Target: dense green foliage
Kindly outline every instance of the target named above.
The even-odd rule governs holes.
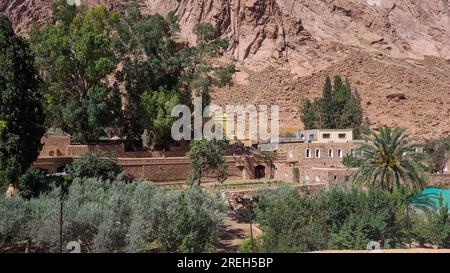
[[[446,208],[436,211],[431,211],[425,214],[416,212],[410,208],[409,219],[406,207],[409,194],[400,192],[393,194],[382,191],[365,191],[355,188],[345,188],[337,187],[322,192],[317,195],[308,195],[297,191],[293,188],[285,186],[274,190],[265,190],[258,193],[259,201],[256,208],[256,221],[263,231],[262,239],[256,244],[259,248],[255,251],[262,252],[295,252],[331,249],[365,249],[370,242],[375,241],[381,243],[383,248],[401,248],[409,246],[409,238],[423,246],[432,246],[447,247],[450,234],[448,212]],[[249,252],[248,241],[241,251]]]
[[[181,103],[191,105],[192,95],[203,96],[203,103],[209,103],[211,87],[224,85],[229,83],[234,72],[234,65],[214,66],[210,63],[211,58],[220,56],[226,48],[227,44],[224,40],[217,38],[216,29],[209,23],[202,23],[194,27],[194,32],[197,36],[197,45],[190,47],[181,47],[174,42],[174,36],[179,29],[175,16],[170,12],[166,19],[159,15],[143,16],[137,7],[130,6],[121,22],[119,29],[119,40],[118,47],[121,58],[123,69],[117,73],[117,78],[123,81],[127,92],[126,96],[127,106],[124,117],[124,127],[128,137],[133,138],[140,137],[143,129],[148,129],[151,135],[152,141],[158,148],[164,148],[171,142],[170,129],[174,120],[171,116],[171,111],[174,106]]]
[[[372,188],[378,188],[392,192],[396,189],[403,187],[423,188],[426,184],[428,180],[426,171],[427,169],[426,163],[422,156],[418,155],[415,151],[413,140],[409,137],[404,129],[384,127],[378,132],[373,132],[371,135],[365,136],[366,142],[359,147],[350,155],[344,160],[347,166],[352,167],[357,167],[358,171],[353,178],[354,181]]]
[[[0,120],[0,135],[1,133],[2,132],[5,127],[6,129],[6,121]]]
[[[153,114],[157,112],[156,108],[165,107],[161,101],[149,101],[147,97],[154,97],[153,92],[158,92],[163,96],[173,95],[174,99],[179,96],[177,92],[182,68],[182,62],[175,43],[173,37],[178,28],[172,17],[166,19],[158,14],[150,16],[143,16],[137,6],[129,6],[117,27],[119,37],[116,47],[117,54],[123,67],[116,72],[116,79],[123,84],[126,91],[124,98],[127,106],[123,115],[120,126],[124,128],[124,134],[130,139],[139,138],[145,128],[153,134],[153,120],[160,117]],[[153,139],[159,140],[157,135],[152,135]]]
[[[20,177],[19,182],[18,189],[21,196],[26,199],[36,198],[40,195],[51,191],[53,185],[56,180],[48,177],[48,173],[46,170],[36,169],[30,169]]]
[[[186,191],[169,192],[148,182],[126,184],[120,180],[110,183],[95,179],[74,179],[64,199],[64,220],[63,231],[64,245],[70,241],[81,241],[83,251],[104,252],[126,251],[131,252],[207,252],[213,250],[223,225],[224,206],[219,195],[210,195],[195,187]],[[59,244],[59,187],[49,193],[29,200],[16,197],[8,199],[0,198],[0,249],[4,250],[6,246],[15,244],[28,239],[33,247],[56,252]]]
[[[436,246],[440,248],[450,248],[450,223],[448,206],[442,207],[436,212],[434,211],[428,211],[423,215],[414,215],[412,221],[412,228],[411,232],[413,236],[417,241],[420,246],[432,245]]]
[[[255,238],[254,237],[253,241],[250,239],[245,240],[239,247],[237,251],[237,253],[253,253],[262,251],[264,249],[263,244],[263,237],[261,236],[259,236]]]
[[[333,85],[329,76],[326,77],[323,89],[322,97],[318,98],[313,101],[307,100],[305,101],[301,110],[301,116],[306,130],[322,128],[327,129],[353,129],[356,138],[360,138],[361,134],[368,130],[368,123],[367,119],[364,119],[362,106],[361,105],[361,99],[357,91],[351,89],[351,85],[348,81],[344,83],[339,75],[336,76]]]
[[[143,110],[145,110],[151,126],[152,130],[151,129],[153,142],[156,148],[164,149],[166,147],[172,142],[171,131],[171,126],[176,119],[171,115],[172,108],[181,103],[181,98],[175,91],[169,92],[163,89],[157,92],[145,92],[141,98],[144,106]]]
[[[200,140],[195,140],[191,142],[190,150],[187,154],[192,166],[192,170],[189,177],[189,181],[192,185],[195,183],[200,186],[202,177],[203,177],[209,174],[216,174],[220,182],[226,181],[227,175],[227,166],[224,158],[225,154],[228,149],[228,141],[224,140],[219,141],[215,140],[210,141],[205,139]]]
[[[74,162],[67,166],[65,170],[70,177],[75,178],[98,178],[102,180],[108,180],[112,181],[116,179],[118,175],[122,173],[122,167],[117,164],[115,156],[108,153],[86,153],[88,154],[83,154],[80,158],[75,160]]]
[[[39,91],[40,83],[35,65],[35,60],[27,43],[21,38],[15,35],[12,28],[11,23],[5,16],[0,15],[0,190],[12,183],[17,186],[19,176],[24,173],[37,158],[41,148],[40,141],[45,131],[43,126],[45,117],[41,95]]]
[[[440,173],[444,172],[445,168],[450,168],[450,166],[447,166],[450,158],[450,136],[443,136],[442,138],[436,139],[427,140],[424,147],[424,153],[428,156],[429,164],[433,173]]]
[[[47,25],[41,31],[34,27],[29,35],[37,60],[41,76],[45,80],[46,88],[45,98],[49,115],[49,125],[61,128],[76,140],[85,143],[95,140],[105,135],[104,128],[113,125],[120,114],[120,94],[118,88],[107,83],[108,76],[115,70],[117,63],[113,48],[115,37],[115,27],[119,19],[118,15],[101,6],[88,10],[71,6],[64,1],[59,1],[57,5],[53,5],[54,11],[54,24]]]
[[[41,74],[46,84],[46,100],[47,110],[50,114],[47,121],[49,126],[61,128],[79,142],[89,143],[106,136],[105,128],[113,128],[115,134],[127,139],[140,139],[145,129],[150,133],[151,140],[157,147],[164,148],[171,142],[170,129],[174,120],[171,116],[171,108],[180,103],[191,105],[192,95],[202,95],[205,102],[209,102],[211,87],[228,84],[234,72],[234,65],[211,65],[212,58],[219,57],[227,47],[226,41],[219,38],[213,26],[209,23],[198,24],[194,30],[198,37],[196,45],[191,47],[175,43],[175,36],[179,28],[172,12],[165,18],[158,14],[146,16],[133,4],[126,7],[122,16],[101,6],[90,9],[68,5],[65,0],[58,0],[52,5],[53,13],[53,22],[40,30],[36,26],[31,32],[31,41],[36,54]]]

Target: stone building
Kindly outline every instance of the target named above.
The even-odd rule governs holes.
[[[121,141],[103,141],[95,144],[83,145],[71,142],[70,136],[59,136],[47,135],[42,138],[43,147],[37,161],[33,163],[33,168],[38,168],[45,169],[53,173],[58,172],[62,172],[66,166],[85,153],[108,152],[117,156],[117,163],[123,168],[125,176],[131,179],[142,180],[147,180],[155,182],[185,182],[191,169],[191,164],[186,156],[189,146],[185,143],[179,143],[166,151],[153,151],[142,149],[131,149],[128,143]],[[274,174],[271,162],[262,157],[251,148],[236,142],[230,148],[225,157],[228,169],[228,180],[260,179],[273,178]],[[217,177],[213,174],[209,174],[204,180],[215,181]]]
[[[322,130],[318,129],[298,132],[296,138],[285,139],[281,139],[279,144],[275,148],[278,160],[275,161],[275,168],[274,177],[285,181],[309,185],[319,184],[328,185],[339,183],[346,183],[350,181],[351,177],[354,173],[355,169],[346,168],[343,163],[344,157],[352,153],[362,142],[353,139],[353,130]]]

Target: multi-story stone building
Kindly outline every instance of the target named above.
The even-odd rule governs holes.
[[[356,170],[345,167],[343,163],[344,157],[352,153],[362,142],[353,139],[353,130],[316,130],[298,131],[296,138],[287,138],[281,139],[279,144],[274,147],[278,159],[275,163],[275,179],[280,179],[295,183],[306,184],[304,185],[323,184],[328,185],[338,183],[348,183]]]

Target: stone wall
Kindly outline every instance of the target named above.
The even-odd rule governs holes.
[[[320,184],[324,183],[328,185],[342,184],[351,183],[352,177],[356,171],[356,169],[338,168],[318,168],[314,167],[308,168],[309,167],[300,168],[300,184],[309,185]]]
[[[450,173],[445,173],[443,174],[434,174],[430,175],[430,182],[432,186],[440,187],[445,188],[450,188]]]
[[[291,183],[294,183],[294,178],[293,174],[294,164],[285,162],[284,161],[282,162],[274,162],[275,167],[274,178],[275,180],[279,180],[284,181]],[[295,167],[299,168],[298,166]]]
[[[167,151],[126,151],[124,143],[116,142],[113,141],[108,144],[83,145],[75,144],[71,144],[69,136],[60,137],[56,136],[47,136],[42,139],[44,146],[37,161],[35,162],[33,167],[47,169],[52,172],[54,172],[75,159],[86,153],[107,152],[117,155],[118,160],[118,164],[122,166],[127,177],[142,180],[148,180],[156,182],[185,182],[191,169],[190,161],[185,157],[188,146],[184,145],[174,147]],[[263,159],[251,153],[231,156],[233,154],[230,150],[227,154],[226,159],[228,166],[228,179],[232,180],[255,179],[255,166],[263,169],[264,178],[272,178],[273,173],[270,163]],[[216,176],[213,174],[206,176],[205,180],[216,180]]]
[[[124,153],[124,144],[120,143],[121,144],[113,144],[85,145],[68,145],[67,148],[67,155],[70,156],[74,157],[78,157],[84,154],[89,153],[107,152],[119,156]]]
[[[325,184],[327,185],[348,183],[351,179],[352,175],[356,172],[356,169],[340,168],[313,167],[303,166],[295,163],[289,162],[275,162],[275,171],[274,178],[278,180],[305,185]],[[294,173],[294,169],[298,169],[299,176],[298,177],[298,181],[295,181]]]
[[[32,168],[43,169],[47,170],[51,173],[62,171],[62,170],[67,165],[73,162],[74,158],[72,157],[39,157],[37,161],[32,164]]]
[[[287,153],[287,162],[296,162],[300,166],[305,167],[343,167],[343,157],[349,154],[360,145],[360,142],[334,143],[331,142],[327,143],[316,143],[295,142],[291,143],[280,143],[277,150],[277,153]],[[316,151],[320,151],[320,157],[316,157]],[[307,157],[308,148],[310,152],[310,158]],[[330,149],[332,153],[330,157],[329,153]]]
[[[42,138],[41,142],[43,145],[42,149],[39,156],[41,157],[58,156],[67,156],[67,148],[70,144],[70,136],[52,136],[46,135]]]
[[[147,180],[155,182],[185,182],[191,170],[191,165],[189,161],[186,157],[174,157],[170,158],[158,158],[136,159],[130,159],[118,158],[118,164],[122,166],[127,177],[131,177],[137,180]],[[227,157],[226,160],[228,167],[228,180],[241,180],[243,176],[244,167],[236,166],[236,161],[231,157]],[[217,179],[217,176],[213,174],[208,174],[204,179],[204,181],[213,181]]]

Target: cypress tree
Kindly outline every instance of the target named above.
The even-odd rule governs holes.
[[[0,119],[3,125],[0,134],[0,188],[12,184],[17,185],[19,177],[22,174],[29,168],[32,162],[36,160],[41,148],[41,139],[45,131],[43,124],[45,117],[39,89],[40,82],[36,72],[34,58],[27,43],[21,38],[15,35],[12,28],[11,23],[7,17],[0,15]]]
[[[317,103],[306,100],[303,105],[302,109],[301,110],[301,115],[302,121],[304,124],[305,130],[309,130],[318,128],[318,116],[316,104]]]
[[[323,128],[326,129],[334,129],[336,128],[335,117],[335,100],[333,94],[333,89],[330,77],[328,76],[327,75],[325,82],[323,90],[323,96],[321,102],[320,113],[322,117],[323,123]]]
[[[341,76],[337,75],[334,79],[334,85],[332,85],[331,80],[329,76],[326,77],[323,89],[323,96],[311,102],[310,100],[305,101],[301,110],[301,117],[306,130],[319,128],[326,129],[354,129],[354,137],[358,138],[369,129],[369,122],[367,118],[365,120],[363,113],[363,109],[361,105],[361,99],[357,91],[352,92],[350,82],[347,80],[343,83]]]

